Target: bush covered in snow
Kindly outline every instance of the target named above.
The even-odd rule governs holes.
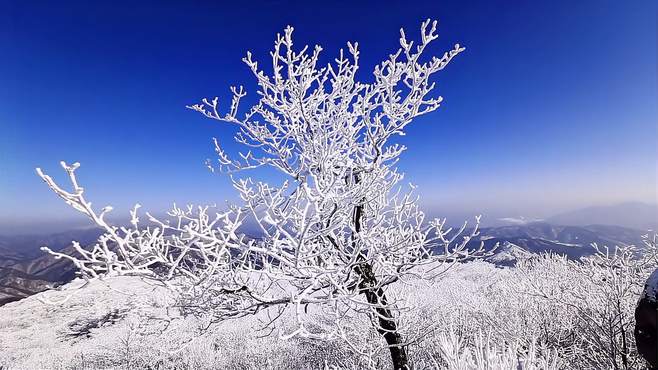
[[[633,310],[647,276],[656,265],[655,242],[649,242],[646,255],[639,259],[633,247],[606,251],[583,262],[570,261],[557,255],[536,256],[520,263],[517,268],[498,268],[486,262],[471,262],[457,265],[438,280],[420,283],[412,281],[396,283],[392,289],[406,292],[409,305],[418,309],[403,312],[400,323],[405,335],[411,364],[417,369],[590,369],[594,368],[643,369],[644,364],[635,351],[633,335]],[[110,278],[105,285],[97,281],[60,306],[43,305],[36,296],[0,308],[0,364],[10,369],[46,368],[65,369],[113,368],[118,369],[147,368],[159,369],[332,368],[352,369],[390,367],[390,357],[376,342],[382,339],[361,316],[349,317],[351,339],[363,351],[359,354],[340,340],[320,341],[298,337],[282,340],[274,333],[257,331],[269,314],[264,311],[255,316],[225,322],[207,331],[198,319],[184,318],[166,321],[167,292],[130,277]],[[87,335],[71,337],[72,328],[112,316],[104,325],[92,325]],[[286,311],[281,319],[283,332],[294,324],[294,315]],[[67,290],[42,293],[54,298],[65,296],[74,287],[68,285]],[[316,325],[321,325],[326,318],[318,314],[311,314]]]

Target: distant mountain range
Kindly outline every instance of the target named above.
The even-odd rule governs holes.
[[[83,245],[92,244],[102,233],[97,229],[80,229],[48,235],[0,236],[0,305],[20,299],[72,280],[75,276],[75,268],[70,262],[56,259],[40,250],[41,246],[47,246],[56,251],[64,250],[73,254],[72,241],[77,241]]]
[[[597,206],[589,207],[556,215],[545,220],[551,224],[562,225],[583,226],[595,224],[602,225],[614,225],[643,230],[651,229],[655,231],[658,227],[658,205],[635,202],[628,202],[609,206]]]
[[[596,251],[592,245],[605,246],[617,246],[634,245],[640,247],[644,246],[642,238],[646,231],[639,230],[616,226],[603,225],[573,226],[557,226],[544,222],[536,222],[528,224],[488,228],[482,229],[479,236],[472,241],[468,246],[474,248],[484,242],[484,249],[490,251],[498,244],[493,256],[487,258],[488,261],[501,266],[510,266],[515,264],[519,257],[549,252],[565,255],[569,258],[574,260],[591,255]]]
[[[488,261],[500,266],[513,266],[518,259],[544,252],[552,252],[567,255],[571,260],[590,255],[595,251],[591,244],[595,243],[601,246],[632,245],[643,246],[641,236],[647,233],[647,228],[633,228],[600,224],[574,225],[580,222],[584,223],[587,218],[605,223],[616,222],[627,225],[647,225],[657,207],[633,203],[610,207],[593,207],[552,217],[546,222],[516,218],[506,226],[488,227],[481,229],[480,235],[468,245],[473,248],[484,242],[485,249],[492,250],[495,245],[499,245],[493,255],[488,257]],[[65,250],[70,253],[74,252],[71,243],[72,239],[83,245],[92,244],[101,233],[99,229],[79,229],[48,235],[0,236],[0,305],[17,300],[70,281],[75,277],[75,267],[67,260],[58,260],[40,250],[41,246],[47,246],[54,250]],[[568,226],[558,226],[563,223],[575,224]]]
[[[482,214],[482,226],[495,227],[513,225],[522,225],[537,222],[546,222],[553,225],[576,226],[601,225],[612,225],[647,231],[658,229],[658,204],[653,204],[638,202],[627,202],[610,205],[585,207],[558,213],[548,214],[544,212],[534,213],[510,213],[492,209],[488,210],[484,209],[480,210],[476,209],[454,211],[448,210],[428,210],[428,216],[432,217],[447,218],[447,222],[452,226],[460,226],[464,220],[472,220],[475,215]]]

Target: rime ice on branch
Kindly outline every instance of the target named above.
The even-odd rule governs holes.
[[[467,250],[466,245],[478,232],[477,223],[469,232],[444,230],[445,219],[427,222],[411,186],[407,191],[400,183],[403,177],[395,165],[406,147],[389,142],[395,135],[404,135],[405,127],[416,117],[438,109],[443,97],[431,95],[436,85],[430,79],[464,49],[458,45],[441,57],[420,60],[429,43],[436,39],[436,21],[422,23],[420,43],[414,44],[401,29],[400,48],[375,68],[373,83],[358,82],[359,56],[358,43],[348,43],[333,64],[317,66],[322,47],[293,49],[292,26],[277,36],[271,56],[272,72],[262,70],[249,52],[243,60],[257,78],[259,102],[241,113],[240,102],[246,94],[243,87],[231,88],[233,96],[227,113],[221,114],[217,97],[188,107],[210,118],[232,124],[238,129],[235,139],[249,150],[232,159],[215,138],[218,166],[209,165],[229,174],[242,202],[218,213],[207,207],[175,208],[170,213],[171,221],[159,220],[147,214],[153,226],[140,226],[136,207],[132,214],[132,227],[113,227],[103,220],[108,207],[97,213],[85,199],[74,173],[78,165],[64,166],[74,187],[72,193],[62,189],[49,176],[37,171],[55,193],[107,232],[89,252],[76,245],[80,258],[46,250],[57,257],[73,260],[84,279],[95,279],[110,275],[135,274],[163,283],[179,294],[179,304],[185,313],[211,316],[216,321],[252,314],[266,308],[281,311],[289,306],[295,312],[297,326],[283,337],[298,336],[322,339],[340,337],[350,342],[344,326],[344,317],[352,312],[368,315],[390,349],[395,369],[409,366],[398,313],[410,309],[386,288],[392,283],[413,276],[432,277],[456,262],[482,252]],[[238,172],[263,166],[273,167],[288,178],[282,185],[273,185],[237,176]],[[331,318],[331,325],[309,327],[309,306]],[[240,233],[240,227],[247,218],[255,220],[262,236],[252,239]]]

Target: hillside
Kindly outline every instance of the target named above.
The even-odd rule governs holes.
[[[70,254],[74,253],[71,243],[73,239],[84,245],[90,244],[100,235],[100,231],[96,229],[83,229],[45,235],[0,236],[0,306],[6,303],[18,300],[34,294],[71,281],[75,276],[75,268],[71,262],[60,259],[56,259],[40,250],[41,246],[47,246],[56,251],[65,251]]]
[[[487,259],[497,264],[506,266],[513,265],[517,258],[511,256],[524,256],[549,252],[565,255],[571,259],[577,259],[596,253],[591,244],[611,247],[615,246],[634,245],[641,248],[644,244],[641,237],[645,232],[638,230],[615,226],[601,225],[590,225],[582,227],[570,226],[557,226],[544,222],[536,222],[527,224],[487,228],[482,229],[479,236],[469,244],[473,249],[483,242],[486,250],[492,250],[497,243],[500,247],[494,252],[505,254],[505,256],[492,256]]]
[[[546,221],[553,224],[563,225],[584,226],[593,224],[610,225],[617,225],[623,227],[644,230],[658,228],[658,205],[638,202],[627,202],[608,206],[594,206],[575,210],[555,215],[547,219]]]
[[[482,242],[487,250],[491,250],[497,243],[501,246],[486,260],[500,266],[513,266],[519,258],[544,252],[552,252],[566,255],[573,260],[594,253],[591,243],[595,243],[601,246],[628,245],[643,245],[641,239],[642,231],[622,227],[602,225],[591,225],[582,227],[570,226],[556,226],[541,221],[529,224],[484,228],[478,237],[469,244],[470,248],[476,248]],[[71,281],[76,276],[73,264],[65,260],[58,260],[38,249],[45,244],[55,250],[65,250],[72,254],[71,240],[77,240],[83,245],[93,243],[100,233],[98,229],[76,230],[45,236],[41,235],[13,237],[0,237],[0,306],[6,303],[22,299],[31,295]]]
[[[284,314],[278,327],[270,336],[268,330],[262,330],[268,316],[267,312],[227,322],[204,332],[202,336],[192,341],[204,321],[191,318],[173,320],[167,325],[167,319],[177,317],[173,310],[168,311],[163,307],[169,298],[166,292],[134,277],[114,277],[102,282],[96,281],[84,289],[75,291],[82,283],[79,279],[52,291],[39,293],[18,302],[12,302],[0,308],[0,368],[15,369],[142,369],[146,368],[171,369],[323,369],[325,363],[353,368],[366,368],[341,341],[318,342],[300,338],[281,340],[279,336],[295,325],[291,315]],[[403,286],[405,293],[426,313],[441,300],[446,299],[466,308],[471,300],[490,292],[491,288],[486,289],[475,282],[485,280],[492,283],[510,274],[487,263],[476,262],[456,266],[442,279],[427,285],[421,285],[411,290]],[[350,335],[365,349],[380,339],[372,337],[367,320],[350,318]],[[39,299],[62,300],[74,292],[69,301],[56,305],[45,304]],[[387,356],[380,356],[380,367],[386,368]],[[322,324],[322,314],[316,317],[318,324]],[[439,304],[436,308],[440,310],[448,306]],[[422,317],[410,316],[413,321]]]

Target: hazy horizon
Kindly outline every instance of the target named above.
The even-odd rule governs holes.
[[[458,226],[466,222],[472,225],[476,216],[481,215],[481,227],[487,227],[517,224],[527,222],[550,222],[550,218],[579,211],[587,210],[588,208],[625,206],[630,205],[638,205],[652,207],[658,212],[658,203],[630,202],[593,205],[587,207],[566,209],[559,212],[551,213],[516,212],[516,210],[511,210],[507,212],[502,211],[458,209],[425,209],[426,217],[431,218],[446,218],[449,225]],[[60,218],[55,217],[38,219],[24,219],[0,218],[0,236],[53,234],[78,229],[84,229],[97,227],[89,219],[75,211],[71,210],[70,212],[64,212],[65,216]],[[126,225],[130,222],[127,210],[125,213],[115,211],[108,219],[112,224]],[[166,218],[165,210],[141,210],[141,219],[146,220],[145,211],[156,216]],[[651,228],[658,227],[658,218],[653,222],[649,222]],[[589,222],[595,225],[596,222]],[[635,229],[642,229],[640,226]]]
[[[530,3],[502,6],[480,1],[466,5],[453,0],[407,7],[402,3],[387,4],[380,9],[364,4],[337,4],[331,7],[280,1],[262,5],[257,15],[245,4],[220,5],[202,2],[196,5],[198,12],[183,11],[184,5],[141,2],[127,6],[82,2],[64,8],[57,3],[0,5],[0,48],[7,56],[0,61],[0,133],[0,233],[56,225],[78,225],[87,222],[47,188],[34,172],[36,166],[60,181],[66,179],[58,161],[81,162],[78,176],[94,206],[114,205],[113,217],[125,218],[135,202],[144,205],[143,209],[163,213],[173,203],[218,204],[236,197],[226,176],[210,173],[203,161],[215,158],[211,140],[216,136],[233,152],[239,148],[231,143],[235,128],[206,119],[183,107],[204,98],[218,95],[225,109],[230,85],[245,85],[250,100],[256,94],[252,75],[240,60],[248,49],[264,64],[277,33],[289,24],[294,26],[298,45],[323,45],[323,62],[331,61],[347,41],[358,41],[362,49],[360,78],[369,80],[373,66],[397,48],[400,26],[415,40],[422,19],[439,19],[439,39],[431,54],[440,54],[457,42],[467,49],[437,76],[438,93],[445,98],[442,108],[413,122],[400,142],[408,147],[399,165],[406,182],[417,184],[422,207],[428,215],[458,218],[483,213],[486,221],[507,217],[542,218],[587,207],[633,202],[657,204],[657,139],[656,17],[649,2],[617,3],[609,1],[585,1],[574,4]],[[368,12],[368,17],[345,16]],[[261,179],[274,180],[267,171]],[[312,16],[322,9],[324,17]]]

